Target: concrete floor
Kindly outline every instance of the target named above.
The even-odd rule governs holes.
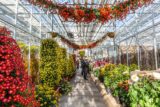
[[[68,94],[70,95],[64,96],[61,97],[59,107],[106,107],[102,98],[102,97],[99,92],[97,88],[90,78],[88,76],[88,80],[84,80],[80,73],[80,69],[79,72],[78,70],[75,78],[74,78],[72,82],[73,88],[71,93]]]

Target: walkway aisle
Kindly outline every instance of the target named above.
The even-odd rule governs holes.
[[[91,80],[90,77],[87,81],[83,79],[80,73],[80,71],[78,71],[75,78],[72,82],[73,88],[72,92],[68,95],[67,96],[63,96],[60,100],[60,107],[106,107],[103,101],[102,97],[99,92],[95,85]]]

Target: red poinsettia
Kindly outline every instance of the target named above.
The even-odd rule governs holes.
[[[34,93],[34,87],[31,83],[30,79],[27,74],[24,67],[21,53],[20,49],[14,39],[8,36],[7,36],[3,34],[7,34],[4,32],[10,32],[8,31],[3,32],[5,31],[1,29],[0,28],[1,33],[0,31],[0,107],[25,107],[29,106],[32,107],[39,107],[39,103],[35,100]],[[6,31],[6,28],[2,28],[5,29]]]

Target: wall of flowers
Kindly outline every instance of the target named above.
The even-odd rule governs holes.
[[[38,107],[40,106],[38,101],[36,100],[35,95],[35,87],[33,83],[32,85],[31,79],[28,75],[25,69],[24,62],[23,64],[23,59],[20,48],[19,47],[16,41],[11,37],[10,36],[10,31],[9,31],[4,27],[0,27],[0,106],[3,107],[28,107],[26,106],[34,107]]]
[[[69,57],[67,57],[67,53],[65,48],[60,47],[56,41],[52,39],[48,39],[42,40],[41,45],[40,47],[35,46],[31,46],[30,49],[31,54],[30,55],[31,59],[30,60],[30,66],[31,74],[29,77],[28,72],[28,52],[29,50],[28,45],[22,42],[17,42],[11,37],[10,36],[10,31],[3,27],[1,28],[0,29],[0,107],[48,107],[52,105],[53,106],[58,107],[58,103],[60,96],[64,94],[68,94],[72,89],[72,87],[70,83],[70,81],[73,77],[75,73],[74,55],[69,55]],[[39,53],[39,47],[40,49],[40,60],[38,55]],[[39,69],[39,65],[40,67],[40,72]]]

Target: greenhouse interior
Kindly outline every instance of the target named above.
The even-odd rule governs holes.
[[[0,107],[160,107],[160,24],[160,0],[0,0]]]

